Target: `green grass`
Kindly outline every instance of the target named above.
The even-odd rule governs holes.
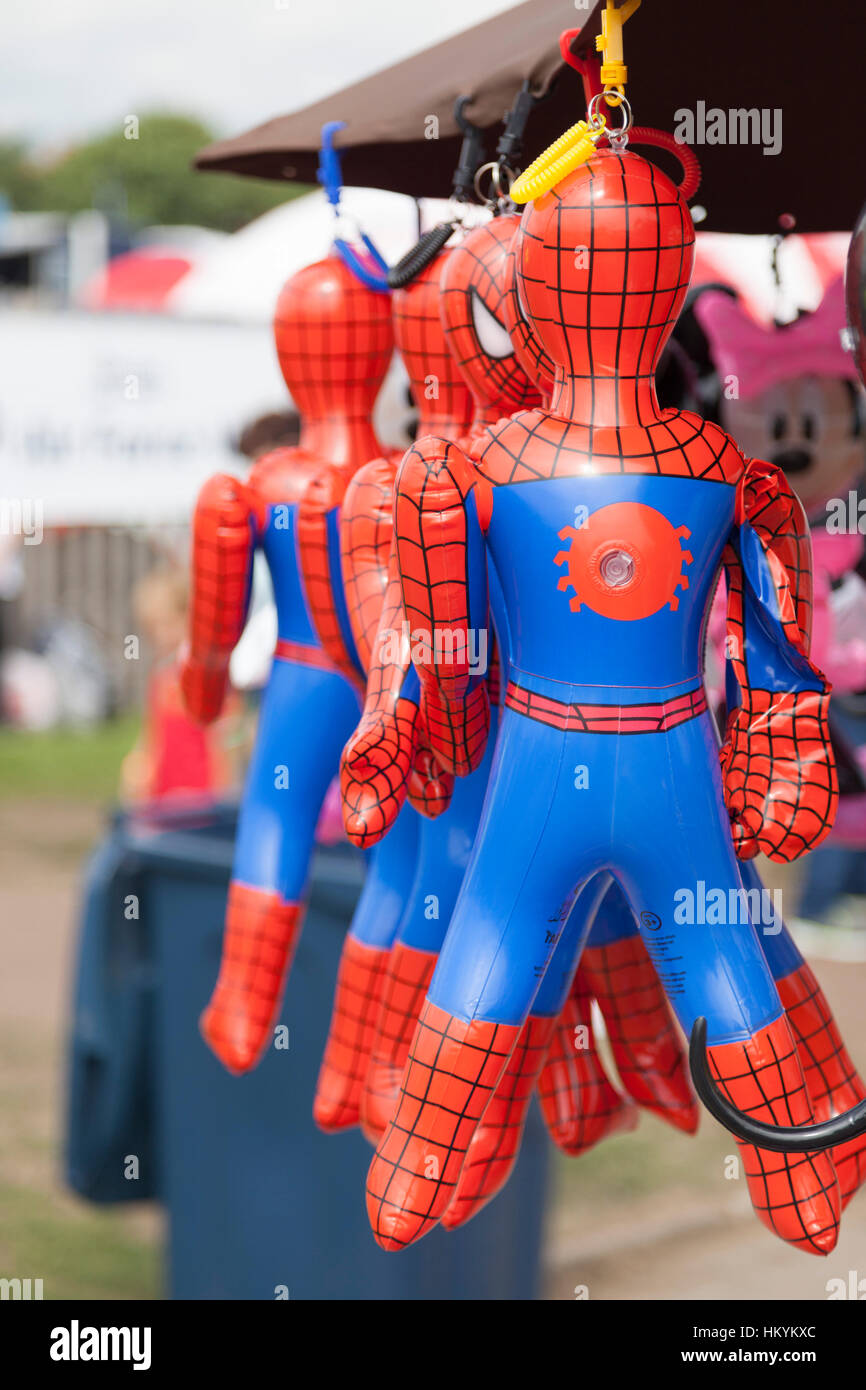
[[[42,1278],[44,1299],[157,1299],[162,1296],[160,1249],[136,1237],[110,1210],[103,1212],[72,1202],[68,1199],[18,1186],[0,1184],[0,1275],[7,1278]]]
[[[0,728],[0,798],[10,800],[49,798],[71,798],[90,803],[111,802],[116,795],[121,762],[137,738],[140,721],[138,715],[126,715],[90,730],[79,731],[64,729],[35,733]]]
[[[53,1055],[36,1045],[32,1034],[3,1029],[0,1080],[0,1159],[6,1176],[0,1184],[0,1277],[43,1279],[45,1299],[153,1299],[162,1297],[161,1249],[150,1233],[150,1223],[131,1219],[128,1208],[93,1208],[56,1187],[56,1140],[42,1114]],[[54,866],[62,860],[77,865],[89,848],[95,823],[92,811],[82,818],[81,811],[110,805],[116,799],[121,761],[137,739],[140,719],[131,714],[84,732],[66,729],[31,734],[0,727],[0,805],[6,810],[10,863],[15,854],[30,856],[30,867],[48,853]],[[39,808],[69,805],[69,814],[51,814],[44,826]],[[29,815],[14,816],[14,807],[29,808]]]

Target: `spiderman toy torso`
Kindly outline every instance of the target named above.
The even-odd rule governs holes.
[[[254,467],[248,481],[248,491],[256,528],[256,540],[265,555],[271,577],[278,622],[278,640],[285,648],[289,644],[321,651],[321,644],[312,621],[303,581],[303,567],[298,530],[298,508],[307,487],[322,468],[322,462],[296,449],[284,449],[269,454],[264,462]]]
[[[688,446],[670,446],[654,459],[654,473],[648,477],[645,460],[600,458],[556,445],[544,436],[562,430],[561,422],[534,411],[488,431],[477,452],[478,473],[493,484],[487,542],[503,594],[509,678],[526,689],[556,695],[551,683],[571,683],[602,702],[606,689],[683,692],[700,685],[703,627],[726,540],[734,523],[737,483],[744,463],[722,432],[700,422],[698,458],[714,446],[716,482],[697,477]],[[520,448],[532,437],[532,473],[521,463]],[[665,421],[668,440],[675,424],[692,424],[689,418]]]

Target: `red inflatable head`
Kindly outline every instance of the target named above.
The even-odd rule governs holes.
[[[539,342],[557,367],[553,407],[556,414],[591,424],[623,423],[658,416],[654,382],[658,359],[680,313],[688,288],[694,253],[694,229],[688,207],[671,180],[656,167],[632,152],[601,151],[525,209],[516,243],[518,288],[521,306]]]
[[[516,214],[496,218],[470,232],[449,255],[442,274],[441,314],[450,349],[473,396],[480,415],[492,420],[538,404],[541,396],[518,362],[503,314],[508,252],[518,224]]]
[[[544,398],[549,397],[552,390],[555,373],[555,365],[536,336],[533,326],[525,316],[521,307],[517,281],[517,255],[519,228],[519,222],[507,254],[504,275],[503,319],[512,341],[518,362],[530,381],[536,385]]]
[[[275,343],[282,373],[301,416],[310,419],[331,415],[349,417],[370,416],[394,349],[390,296],[373,292],[361,284],[336,255],[300,270],[287,281],[278,298],[274,320]]]
[[[467,430],[472,416],[472,398],[450,349],[440,313],[442,275],[451,253],[445,250],[406,287],[393,291],[392,302],[395,341],[406,368],[419,414],[418,435],[454,432],[458,436]]]

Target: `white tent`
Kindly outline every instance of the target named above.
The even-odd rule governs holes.
[[[328,254],[334,233],[335,217],[323,191],[318,190],[273,209],[246,226],[223,243],[206,251],[167,300],[166,311],[186,318],[270,323],[281,286],[292,273]],[[376,189],[346,188],[342,196],[342,208],[350,225],[353,219],[373,241],[390,265],[394,263],[414,244],[418,234],[419,205],[407,196]],[[442,200],[421,200],[422,227],[433,225],[447,213],[448,204]]]
[[[278,294],[289,275],[328,254],[335,232],[335,215],[322,190],[316,190],[269,211],[214,248],[206,251],[165,300],[165,313],[186,319],[270,326]],[[376,189],[345,188],[341,198],[342,236],[352,232],[352,222],[370,237],[388,263],[393,265],[417,241],[419,226],[424,230],[449,216],[449,202],[430,198],[417,201],[404,195]],[[389,447],[405,447],[410,440],[406,427],[411,413],[405,371],[396,354],[377,403],[374,419],[380,439]],[[468,226],[490,217],[484,207],[466,209]]]

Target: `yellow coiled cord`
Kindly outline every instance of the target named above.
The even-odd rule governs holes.
[[[579,121],[542,152],[517,179],[510,189],[509,197],[516,203],[522,204],[535,199],[551,189],[573,170],[590,159],[595,151],[596,145],[604,130],[605,121],[602,115],[598,124],[592,127],[584,120]]]

